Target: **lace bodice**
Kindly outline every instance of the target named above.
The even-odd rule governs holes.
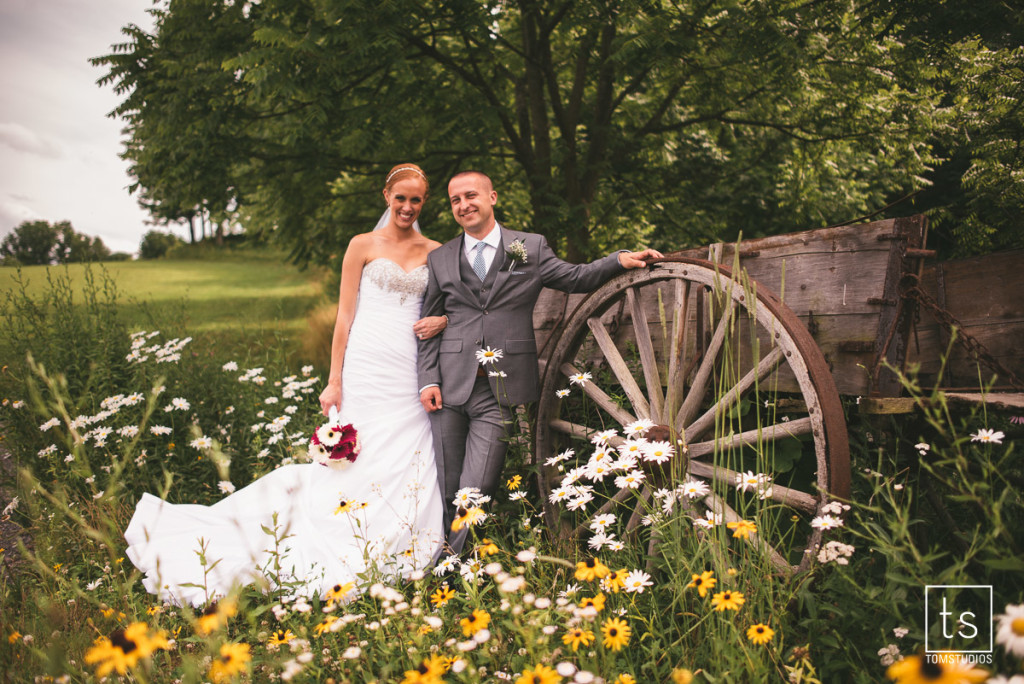
[[[387,258],[379,257],[366,264],[363,269],[363,279],[367,280],[384,291],[398,294],[402,305],[408,297],[421,297],[425,291],[428,279],[428,270],[425,264],[407,272],[395,262]]]

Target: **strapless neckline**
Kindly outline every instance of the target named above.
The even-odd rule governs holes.
[[[424,269],[428,267],[425,263],[410,270],[406,270],[397,262],[387,257],[377,257],[366,263],[366,266],[378,261],[383,261],[392,264],[405,274],[410,275],[416,272],[420,269]]]

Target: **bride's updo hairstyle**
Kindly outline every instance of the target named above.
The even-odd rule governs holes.
[[[386,192],[391,190],[394,184],[400,181],[412,178],[416,178],[423,181],[426,186],[426,190],[425,195],[429,195],[429,182],[423,170],[417,165],[410,163],[404,163],[396,166],[391,169],[386,177],[384,189]]]

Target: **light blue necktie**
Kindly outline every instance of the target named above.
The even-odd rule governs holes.
[[[486,276],[486,267],[484,257],[484,250],[487,244],[480,242],[475,246],[476,254],[471,267],[482,282]]]

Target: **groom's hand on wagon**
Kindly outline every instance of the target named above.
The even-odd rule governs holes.
[[[622,267],[628,269],[643,268],[647,266],[649,261],[658,258],[663,258],[663,254],[653,249],[646,249],[639,252],[620,252],[618,255],[619,262]]]
[[[431,386],[423,389],[420,394],[420,400],[425,410],[429,413],[436,412],[442,408],[442,400],[440,388],[437,386]]]

